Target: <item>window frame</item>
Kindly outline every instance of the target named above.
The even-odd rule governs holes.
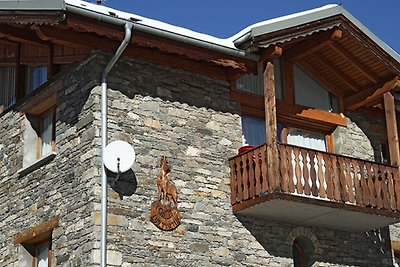
[[[55,141],[55,127],[56,119],[55,121],[56,112],[56,108],[57,107],[54,106],[50,107],[50,108],[38,115],[38,130],[36,144],[36,159],[38,160],[45,157],[49,154],[50,154],[56,150]],[[43,120],[49,115],[51,115],[51,124],[52,122],[51,129],[51,140],[50,144],[51,150],[50,148],[50,153],[42,155],[42,137],[43,131],[42,133],[43,127]]]
[[[34,252],[32,256],[32,265],[33,267],[37,267],[38,265],[38,259],[37,261],[38,253],[38,248],[42,247],[45,244],[47,244],[47,256],[48,266],[46,267],[51,267],[52,252],[51,245],[52,247],[52,243],[51,239],[45,239],[36,243],[32,244]]]

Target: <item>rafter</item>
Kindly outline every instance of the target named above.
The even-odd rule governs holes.
[[[45,46],[46,48],[48,44],[44,41],[37,37],[35,33],[29,30],[22,28],[13,27],[8,25],[2,24],[0,26],[0,37],[4,38],[8,40],[20,43],[26,43],[41,46]]]
[[[359,60],[356,59],[353,55],[346,51],[346,50],[343,46],[338,43],[329,43],[329,47],[333,50],[339,54],[346,60],[354,67],[373,83],[377,83],[380,81],[379,80],[375,75],[371,73],[371,70],[367,69],[364,65],[360,64]]]
[[[358,88],[354,81],[353,81],[347,76],[337,68],[333,67],[333,64],[326,58],[320,54],[315,54],[314,57],[318,62],[326,68],[344,83],[353,91],[356,92],[358,91]]]
[[[271,46],[265,49],[264,50],[260,57],[260,61],[262,61],[262,62],[266,60],[273,60],[281,56],[282,54],[282,48],[278,46]]]
[[[367,106],[368,104],[373,103],[385,93],[396,88],[400,88],[400,80],[399,75],[387,81],[373,86],[365,89],[348,97],[344,98],[344,106],[346,110],[354,110],[363,106]]]
[[[149,61],[156,64],[166,65],[191,71],[205,75],[211,76],[221,80],[227,80],[227,68],[218,67],[213,63],[207,66],[203,63],[181,57],[177,57],[176,55],[168,55],[154,49],[143,48],[136,46],[128,46],[123,54],[131,57]],[[118,47],[120,42],[118,41],[114,41],[99,37],[93,34],[87,33],[72,32],[67,30],[51,28],[46,26],[42,26],[41,30],[46,36],[51,37],[52,42],[59,43],[66,41],[75,43],[79,45],[89,45],[93,49],[99,49],[110,53],[114,53]]]
[[[338,29],[336,29],[332,31],[332,30],[321,33],[319,33],[314,37],[310,37],[310,39],[306,40],[302,43],[295,46],[289,50],[288,51],[289,57],[293,60],[300,59],[305,57],[316,52],[317,51],[326,46],[330,43],[337,40],[341,39],[342,35],[342,31]]]

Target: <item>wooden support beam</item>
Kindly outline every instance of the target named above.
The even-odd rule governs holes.
[[[272,61],[277,58],[281,56],[282,54],[282,48],[278,46],[271,46],[267,48],[262,52],[262,53],[260,57],[260,61],[263,62],[267,60],[270,61]]]
[[[14,236],[14,244],[18,244],[28,242],[33,242],[35,241],[31,240],[42,235],[50,231],[59,225],[59,219],[60,218],[56,217],[47,221],[28,230],[22,233],[18,234]]]
[[[273,63],[269,61],[266,66],[263,76],[264,84],[264,105],[265,111],[266,133],[267,158],[268,170],[268,179],[270,183],[270,188],[272,188],[272,191],[280,191],[280,181],[278,165],[278,152],[276,136],[277,136],[277,130],[276,107],[275,90],[274,71],[274,67]]]
[[[331,62],[323,56],[319,54],[315,54],[315,56],[314,58],[322,65],[332,73],[350,88],[352,91],[357,92],[358,90],[358,88],[354,81],[353,81],[337,68],[335,68]]]
[[[44,47],[47,47],[47,43],[42,40],[33,32],[29,30],[22,28],[15,27],[4,24],[0,24],[0,37],[5,38],[8,40],[14,41],[14,42],[31,44]]]
[[[400,80],[398,75],[390,80],[384,83],[380,83],[379,85],[364,89],[360,90],[360,92],[344,98],[344,108],[349,111],[357,109],[363,106],[367,106],[368,104],[373,102],[379,98],[381,98],[383,94],[397,87],[400,87]]]
[[[379,79],[370,70],[360,63],[360,61],[358,60],[351,54],[341,45],[339,43],[335,43],[331,42],[330,44],[329,42],[329,47],[344,58],[351,65],[355,68],[373,83],[378,83]]]
[[[300,44],[298,44],[292,48],[287,51],[289,57],[292,60],[300,59],[314,53],[334,41],[339,40],[342,36],[342,31],[338,29],[334,30],[316,34],[316,36],[304,41]]]
[[[383,94],[385,112],[388,140],[390,159],[391,165],[395,166],[399,166],[400,155],[399,148],[398,132],[397,125],[395,105],[394,97],[389,91]]]

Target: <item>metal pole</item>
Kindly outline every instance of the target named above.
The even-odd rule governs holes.
[[[127,46],[130,42],[131,38],[131,31],[134,24],[128,23],[125,26],[125,37],[118,49],[106,67],[103,72],[102,78],[101,89],[101,112],[102,116],[101,123],[102,150],[102,158],[101,169],[102,173],[101,180],[101,242],[100,250],[101,254],[100,265],[102,267],[106,267],[107,263],[107,221],[107,177],[104,164],[104,151],[107,144],[107,76],[110,71],[117,61]]]

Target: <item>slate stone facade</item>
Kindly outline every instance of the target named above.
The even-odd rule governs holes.
[[[120,178],[117,182],[110,175],[108,230],[108,266],[293,266],[292,253],[293,240],[300,235],[310,239],[315,249],[314,266],[392,266],[391,252],[387,245],[389,234],[387,228],[369,232],[353,233],[233,215],[231,208],[228,158],[236,154],[241,142],[240,105],[230,99],[229,83],[184,71],[132,60],[125,59],[119,61],[110,74],[109,85],[109,141],[124,140],[136,147],[137,159],[132,171]],[[57,155],[51,162],[23,176],[16,174],[22,166],[22,150],[23,114],[16,110],[7,113],[0,118],[0,210],[0,266],[18,266],[18,244],[13,243],[13,236],[53,217],[59,216],[59,226],[54,229],[52,238],[53,266],[98,266],[100,257],[100,118],[100,78],[102,69],[108,61],[108,55],[96,54],[75,69],[66,72],[58,78],[63,81],[63,90],[58,92],[56,133]],[[172,171],[169,175],[179,190],[179,209],[182,215],[182,224],[172,232],[159,231],[150,221],[150,206],[157,193],[156,178],[160,172],[159,161],[162,155],[168,156]]]

